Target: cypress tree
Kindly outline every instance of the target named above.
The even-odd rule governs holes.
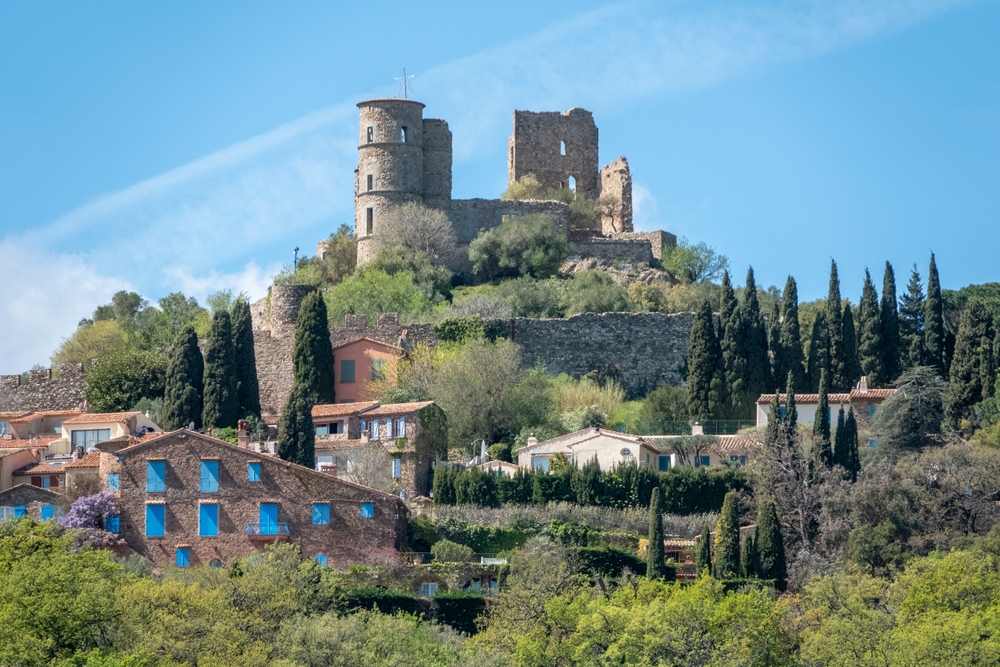
[[[915,263],[912,270],[906,293],[901,295],[899,299],[900,334],[902,351],[904,355],[904,367],[909,368],[924,364],[923,346],[925,298],[920,274]]]
[[[723,383],[718,342],[715,335],[711,307],[707,301],[703,301],[695,316],[690,336],[688,356],[688,411],[691,418],[701,421],[715,417],[721,407],[719,392]]]
[[[847,365],[847,360],[845,347],[842,305],[841,301],[839,277],[836,262],[832,261],[826,312],[827,333],[829,348],[829,378],[831,392],[844,392],[849,391],[853,384]]]
[[[776,391],[769,405],[769,410],[767,422],[765,429],[765,445],[769,446],[773,446],[779,441],[781,424],[780,407],[779,395]]]
[[[756,563],[757,559],[756,552],[756,548],[753,536],[749,535],[744,541],[741,553],[741,573],[742,577],[747,579],[756,577]]]
[[[760,308],[752,266],[748,271],[741,309],[741,318],[744,328],[743,342],[744,348],[743,356],[746,361],[746,392],[751,410],[755,409],[756,400],[762,394],[772,392],[775,388],[768,355],[767,329]]]
[[[826,315],[824,309],[817,312],[811,331],[808,363],[809,369],[810,391],[814,392],[818,391],[821,375],[829,370],[829,341],[826,320]]]
[[[699,542],[696,561],[696,565],[699,577],[706,572],[710,574],[712,570],[712,561],[711,540],[710,531],[707,524],[703,526]]]
[[[725,380],[728,392],[727,416],[734,418],[747,418],[752,414],[755,404],[756,396],[750,397],[748,389],[748,366],[746,356],[746,325],[732,289],[727,272],[723,277],[723,291],[720,306],[720,346]]]
[[[313,405],[312,396],[306,388],[300,385],[294,385],[282,412],[280,420],[277,447],[277,455],[284,460],[311,468],[315,467],[315,430],[311,414]]]
[[[895,381],[900,375],[902,371],[903,352],[901,342],[899,316],[896,295],[896,285],[893,267],[887,260],[883,282],[883,291],[881,303],[881,317],[884,351],[884,361],[885,383],[888,384]]]
[[[161,415],[163,429],[168,431],[187,427],[193,422],[196,430],[201,427],[202,417],[202,399],[204,368],[204,361],[193,327],[187,326],[179,332],[170,353],[165,382],[165,390]]]
[[[664,553],[664,534],[662,521],[661,494],[660,488],[657,486],[652,492],[650,503],[647,556],[647,577],[651,579],[661,579],[665,576]]]
[[[849,450],[848,435],[846,428],[845,412],[842,406],[838,414],[837,426],[834,438],[833,463],[842,467],[846,470],[851,466],[851,454]]]
[[[788,276],[782,298],[781,337],[781,346],[783,355],[784,371],[792,373],[795,389],[801,392],[808,391],[809,387],[805,374],[798,309],[797,286],[793,277]]]
[[[732,319],[737,310],[738,305],[728,272],[728,270],[723,273],[719,315],[719,339],[724,338],[727,329],[730,325]]]
[[[924,313],[924,344],[925,364],[933,368],[941,375],[945,376],[943,304],[939,276],[934,254],[932,253],[930,262]]]
[[[762,579],[774,581],[776,588],[780,591],[784,591],[787,583],[787,569],[784,544],[773,499],[766,497],[760,503],[757,522],[757,536],[756,549],[759,562],[758,576]]]
[[[859,332],[858,349],[858,359],[861,370],[861,374],[867,377],[868,386],[879,387],[886,385],[886,376],[884,364],[885,352],[881,314],[877,294],[867,269],[859,310],[858,328]]]
[[[958,427],[962,418],[966,417],[975,404],[992,396],[996,378],[994,352],[994,334],[992,316],[986,306],[980,301],[971,301],[962,314],[958,330],[952,364],[950,370],[950,381],[945,413],[954,426]]]
[[[852,408],[849,408],[845,424],[845,455],[847,459],[847,477],[853,482],[857,481],[857,476],[860,470],[860,460],[858,446],[858,431],[857,422]]]
[[[831,429],[828,400],[826,375],[825,371],[821,371],[816,415],[813,427],[813,443],[819,460],[825,467],[830,468],[833,464],[833,453],[831,445]]]
[[[769,318],[768,329],[769,333],[768,344],[770,351],[770,360],[772,379],[771,385],[777,390],[781,388],[787,374],[787,367],[784,362],[784,356],[781,341],[781,327],[780,306],[777,300],[773,305]]]
[[[450,466],[444,465],[437,465],[434,470],[433,491],[434,500],[435,504],[448,505],[454,505],[456,501],[454,483],[454,471]]]
[[[719,579],[729,579],[738,576],[740,572],[740,542],[738,496],[735,492],[729,490],[726,494],[716,529],[715,554],[715,577]]]
[[[851,391],[861,376],[861,371],[858,359],[857,337],[855,323],[851,306],[849,302],[844,305],[842,325],[843,356],[845,377],[848,379],[847,386],[843,391]]]
[[[248,303],[240,297],[232,306],[233,343],[236,372],[236,382],[239,418],[245,418],[251,415],[259,419],[261,415],[258,378],[257,374],[251,315]]]
[[[321,292],[314,291],[304,298],[298,312],[293,353],[293,366],[294,384],[303,386],[311,395],[316,404],[334,403],[334,359],[328,324],[327,309]]]
[[[785,431],[791,439],[797,435],[797,412],[795,400],[795,393],[793,376],[793,372],[789,371],[787,380],[786,397],[786,409],[783,421]]]
[[[214,313],[205,349],[203,424],[206,428],[217,428],[236,427],[238,418],[238,404],[231,321],[228,311],[221,310]]]

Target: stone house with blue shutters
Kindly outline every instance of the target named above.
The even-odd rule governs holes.
[[[299,544],[304,555],[325,564],[342,566],[366,561],[372,553],[397,550],[406,536],[406,508],[397,497],[197,433],[183,429],[139,441],[124,439],[97,444],[101,457],[99,474],[108,488],[116,492],[120,514],[108,520],[131,549],[158,565],[191,566],[201,564],[224,564],[237,557],[249,556],[278,541]]]
[[[25,483],[13,487],[0,493],[0,521],[28,516],[36,521],[53,520],[59,519],[63,514],[62,504],[64,500],[59,493]]]

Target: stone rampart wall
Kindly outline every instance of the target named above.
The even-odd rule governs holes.
[[[623,232],[610,234],[609,237],[618,240],[645,240],[650,243],[653,256],[658,260],[662,260],[662,250],[664,246],[671,248],[676,247],[677,239],[675,235],[662,230],[656,230],[647,232]]]
[[[632,232],[633,226],[632,181],[628,163],[623,155],[619,159],[602,168],[600,172],[600,180],[601,186],[600,197],[604,209],[601,220],[602,234],[607,235],[624,232]]]
[[[0,376],[0,412],[16,411],[76,410],[84,400],[83,393],[85,385],[84,364],[66,364],[59,368],[58,376],[54,377],[51,369],[30,370],[27,383],[22,383],[21,375],[10,375]]]
[[[593,258],[615,262],[624,262],[640,264],[651,264],[653,257],[651,245],[644,239],[612,239],[600,237],[593,237],[574,242],[571,254],[584,258]]]

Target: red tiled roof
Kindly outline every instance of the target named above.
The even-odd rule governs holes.
[[[761,443],[758,437],[752,434],[738,434],[736,435],[727,435],[717,436],[719,439],[717,446],[718,450],[726,452],[733,451],[743,452],[760,447]]]
[[[364,415],[366,418],[371,417],[388,416],[400,414],[407,414],[415,412],[421,409],[434,404],[434,401],[426,401],[422,402],[417,402],[382,405],[365,412]]]
[[[406,352],[404,349],[396,345],[377,340],[367,337],[361,337],[333,348],[335,351],[342,348],[356,343],[360,341],[366,341],[377,344],[377,345],[392,348],[399,351],[401,355]]]
[[[893,388],[887,388],[875,389],[869,388],[866,392],[862,392],[856,389],[850,392],[850,399],[852,402],[856,401],[860,402],[869,401],[880,401],[884,400],[893,394],[897,390]]]
[[[64,467],[68,469],[71,468],[75,469],[80,468],[98,468],[100,463],[100,452],[94,451],[85,454],[77,460],[67,464]]]
[[[137,412],[120,412],[116,413],[84,413],[63,422],[64,425],[72,425],[98,423],[122,423],[133,417],[143,413]]]
[[[72,410],[42,411],[25,414],[24,416],[15,419],[7,420],[11,423],[27,423],[35,419],[40,418],[73,417],[81,414],[81,410]]]
[[[795,394],[795,400],[796,404],[818,404],[819,398],[819,394]],[[844,393],[830,393],[828,396],[828,404],[848,403],[852,394]],[[770,404],[774,397],[774,394],[762,394],[756,401],[758,405],[765,405]],[[779,395],[779,402],[784,404],[787,399],[787,395],[783,393]]]
[[[45,461],[38,463],[34,463],[23,467],[13,472],[12,475],[19,476],[37,474],[61,474],[64,470],[66,465],[63,461],[58,464],[53,464],[53,462]]]
[[[0,412],[0,421],[9,422],[18,418],[31,414],[31,411],[12,411],[10,412]]]
[[[312,409],[312,418],[340,417],[355,414],[369,410],[379,405],[378,401],[366,401],[362,402],[348,403],[327,404],[315,405]]]
[[[0,448],[26,448],[47,446],[52,442],[64,438],[60,435],[44,435],[42,436],[34,436],[29,438],[5,440],[0,440]]]

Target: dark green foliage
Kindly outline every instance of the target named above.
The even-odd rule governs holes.
[[[205,345],[205,372],[203,402],[203,425],[207,428],[215,428],[236,427],[238,418],[238,401],[231,321],[228,311],[217,311],[213,316],[211,328]]]
[[[440,341],[465,343],[472,340],[483,339],[493,342],[500,338],[509,338],[509,326],[506,320],[483,320],[479,314],[469,316],[444,318],[433,326],[435,335]]]
[[[797,435],[797,412],[795,400],[795,394],[793,372],[789,371],[786,390],[785,413],[783,420],[783,427],[790,438],[795,438]]]
[[[829,337],[825,311],[821,310],[816,314],[811,331],[808,364],[808,372],[811,392],[817,392],[819,388],[820,378],[823,373],[828,373],[829,365]]]
[[[740,402],[750,404],[754,410],[757,397],[774,389],[768,354],[767,330],[760,308],[752,266],[748,271],[743,299],[740,309],[742,322],[745,329],[742,342],[744,346],[742,355],[746,361],[746,383],[745,392]]]
[[[204,360],[193,327],[187,326],[179,334],[173,345],[167,366],[161,426],[164,430],[173,430],[186,427],[193,422],[196,429],[201,427]]]
[[[903,357],[903,365],[907,368],[923,365],[924,350],[923,346],[925,299],[920,275],[915,263],[912,270],[906,293],[899,297],[899,320],[901,353]]]
[[[719,324],[721,358],[727,389],[728,404],[726,410],[726,416],[734,418],[749,417],[753,410],[756,397],[751,395],[748,372],[749,368],[747,356],[749,330],[735,297],[729,278],[728,271],[723,275],[723,289],[720,306]]]
[[[883,284],[883,291],[880,309],[884,350],[884,368],[885,376],[884,381],[886,385],[896,380],[901,375],[903,354],[901,342],[899,316],[896,297],[896,285],[893,267],[887,260],[885,270]]]
[[[630,303],[626,289],[618,284],[604,271],[595,270],[578,273],[566,286],[566,314],[570,315],[589,312],[593,313],[614,312],[626,311],[630,310]]]
[[[486,599],[482,594],[446,591],[438,593],[434,598],[435,611],[434,616],[436,621],[450,626],[456,630],[471,635],[478,631],[476,620],[486,609]]]
[[[315,467],[315,430],[311,414],[313,405],[311,393],[302,385],[294,385],[282,412],[280,420],[277,447],[277,454],[281,459],[310,468]]]
[[[764,440],[766,445],[772,446],[778,443],[781,433],[780,401],[778,392],[776,392],[770,402],[768,416],[764,434]]]
[[[532,502],[534,486],[533,473],[519,468],[511,478],[504,477],[497,479],[498,489],[498,499],[501,504],[529,504]],[[435,491],[435,503],[437,501]]]
[[[451,272],[445,267],[435,263],[427,253],[418,249],[409,249],[398,246],[380,249],[374,259],[359,270],[359,275],[369,271],[382,272],[390,276],[404,274],[409,277],[413,284],[425,298],[434,303],[442,302],[451,295]]]
[[[441,464],[435,467],[434,471],[432,488],[434,497],[434,502],[444,505],[454,505],[456,502],[454,481],[456,474],[456,470],[449,465]]]
[[[760,502],[757,521],[757,538],[756,547],[759,563],[758,578],[774,580],[776,588],[781,591],[785,590],[787,579],[787,569],[784,543],[773,498],[765,497]]]
[[[797,285],[793,277],[788,276],[782,298],[782,316],[780,340],[781,344],[782,371],[792,374],[795,391],[804,392],[809,391],[809,384],[806,378],[802,347],[798,308]]]
[[[663,511],[669,514],[688,514],[720,511],[726,492],[743,490],[748,486],[745,474],[742,469],[730,467],[693,468],[688,466],[682,466],[660,474]]]
[[[648,394],[643,402],[640,411],[640,417],[643,421],[652,422],[675,421],[688,421],[687,402],[687,392],[685,388],[664,384]]]
[[[848,379],[847,388],[843,391],[848,391],[854,387],[860,378],[861,370],[858,357],[857,334],[853,312],[850,303],[845,303],[843,311],[842,329],[843,335],[843,356],[845,373]]]
[[[647,553],[647,564],[646,571],[648,577],[656,579],[664,578],[664,535],[662,519],[661,498],[660,488],[655,488],[652,493],[649,509],[649,521]]]
[[[236,374],[236,383],[238,406],[237,416],[242,419],[251,416],[260,418],[260,407],[259,386],[256,367],[251,315],[248,302],[241,298],[234,302],[232,309],[233,343]]]
[[[597,505],[604,495],[604,491],[600,466],[595,455],[593,459],[585,464],[580,470],[578,474],[574,474],[571,480],[571,486],[574,492],[577,504],[585,506],[590,505]]]
[[[737,310],[737,302],[728,271],[724,271],[722,279],[722,291],[720,300],[719,319],[719,337],[724,339],[726,330],[730,325],[732,319]]]
[[[858,447],[858,431],[856,419],[854,415],[853,408],[849,408],[846,417],[842,407],[838,416],[838,423],[835,435],[834,456],[834,463],[844,469],[845,480],[856,481],[857,475],[860,470],[860,461]]]
[[[768,345],[770,352],[770,360],[771,386],[776,389],[784,384],[787,371],[782,371],[784,364],[784,359],[781,341],[781,319],[779,302],[775,300],[770,313],[768,327]]]
[[[548,215],[527,215],[523,216],[512,216],[497,227],[481,233],[470,245],[469,256],[475,273],[489,280],[527,275],[537,278],[545,278],[553,275],[568,255],[569,243],[565,235],[557,229]]]
[[[853,409],[849,410],[845,424],[848,431],[851,458],[850,463],[850,478],[852,482],[856,481],[861,468],[859,449],[859,436],[857,423]]]
[[[301,386],[311,398],[311,402],[315,404],[334,403],[334,361],[329,329],[326,305],[321,293],[313,291],[304,298],[298,312],[293,353],[293,372],[294,384]]]
[[[695,316],[691,333],[687,360],[689,374],[687,379],[688,393],[688,411],[691,418],[701,421],[721,416],[724,406],[725,388],[718,341],[715,334],[711,307],[707,301],[703,301]]]
[[[483,507],[498,507],[499,503],[497,491],[496,477],[494,474],[477,467],[472,467],[458,473],[454,478],[455,500],[456,504],[465,504]]]
[[[739,576],[741,571],[740,562],[740,542],[739,519],[738,497],[736,493],[731,492],[726,494],[722,510],[716,528],[714,574],[717,579],[726,579]]]
[[[699,577],[706,573],[712,573],[712,553],[711,536],[709,526],[706,524],[703,528],[699,539],[696,560],[696,566]]]
[[[858,345],[858,359],[862,375],[866,376],[869,387],[882,387],[887,385],[887,376],[884,365],[885,353],[881,311],[878,300],[877,294],[867,269],[859,308],[858,329],[859,334]]]
[[[630,551],[615,547],[603,546],[574,547],[569,551],[575,558],[578,570],[584,573],[598,575],[605,578],[616,578],[621,576],[624,569],[628,568],[632,573],[640,575],[647,575],[649,571],[647,563]],[[658,578],[666,580],[673,580],[676,575],[675,569],[664,564],[662,572]]]
[[[962,419],[971,416],[973,405],[993,396],[996,373],[993,345],[995,335],[991,313],[981,301],[971,301],[963,313],[957,335],[953,358],[950,369],[950,380],[945,414],[954,426],[958,427]]]
[[[938,371],[942,376],[946,376],[944,352],[944,328],[943,305],[939,275],[934,254],[932,253],[929,267],[927,289],[927,295],[924,306],[924,363]]]
[[[386,614],[405,613],[416,614],[421,611],[420,600],[411,593],[372,586],[343,589],[339,591],[334,601],[334,608],[343,612],[376,609],[381,613]]]
[[[743,544],[741,554],[740,570],[742,578],[751,579],[757,576],[758,557],[753,536],[748,535]]]
[[[813,427],[813,446],[821,463],[828,468],[833,466],[833,453],[831,443],[831,428],[829,412],[826,372],[821,370],[819,386],[817,409]]]
[[[854,384],[848,367],[847,352],[845,347],[844,316],[842,309],[839,278],[836,262],[832,260],[828,297],[826,307],[826,320],[828,333],[829,351],[829,384],[831,392],[848,392]]]
[[[83,392],[92,412],[118,412],[131,410],[140,400],[162,398],[164,394],[167,359],[155,353],[131,349],[127,349],[99,360],[86,374],[86,385]]]
[[[842,467],[846,470],[849,468],[851,460],[850,448],[849,444],[845,439],[848,434],[846,428],[846,415],[844,409],[841,407],[838,413],[838,417],[833,452],[833,463]]]
[[[503,281],[496,287],[496,296],[509,306],[513,317],[562,317],[564,313],[564,305],[561,298],[561,283],[558,279],[538,280],[525,276],[520,278]]]
[[[895,392],[880,405],[870,427],[879,440],[879,449],[901,452],[917,450],[932,444],[935,435],[940,433],[944,414],[945,383],[933,368],[919,365],[905,371],[896,384],[899,391]]]

